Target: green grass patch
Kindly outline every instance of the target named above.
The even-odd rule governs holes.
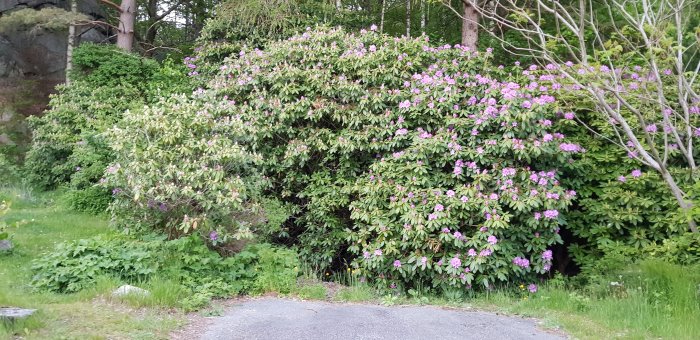
[[[371,301],[376,299],[376,291],[368,285],[364,284],[358,284],[356,285],[350,286],[342,289],[338,291],[335,297],[336,301],[349,302],[362,302]]]
[[[135,308],[129,305],[103,298],[121,283],[111,278],[99,278],[92,287],[75,294],[61,294],[37,291],[28,285],[32,278],[31,261],[54,249],[56,244],[66,241],[89,238],[99,235],[112,235],[116,232],[109,228],[106,217],[98,217],[70,211],[63,203],[63,192],[37,193],[21,188],[0,188],[0,200],[12,201],[11,211],[3,218],[8,225],[15,248],[12,253],[0,256],[0,306],[9,306],[38,309],[38,313],[25,321],[0,325],[0,339],[20,336],[29,339],[66,338],[86,339],[97,338],[137,338],[142,339],[167,338],[170,331],[182,324],[184,319],[182,313],[174,313],[159,309]],[[173,301],[163,297],[166,284],[153,283],[155,304],[168,306]]]
[[[603,288],[601,283],[581,289],[568,288],[556,283],[543,285],[536,294],[525,297],[513,293],[499,292],[487,295],[480,295],[470,302],[476,307],[494,308],[517,314],[542,318],[551,326],[562,328],[577,338],[589,339],[606,338],[641,339],[652,338],[675,339],[696,339],[700,331],[700,324],[690,320],[700,320],[700,271],[698,267],[680,266],[657,261],[646,261],[632,267],[626,272],[618,276],[615,281],[608,281]]]
[[[326,299],[327,294],[327,290],[323,284],[317,283],[318,284],[304,285],[298,286],[292,293],[302,299],[315,300],[322,300]]]

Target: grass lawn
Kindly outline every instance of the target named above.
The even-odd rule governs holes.
[[[183,324],[185,319],[182,313],[160,309],[135,308],[123,303],[109,299],[109,293],[118,282],[100,285],[94,289],[76,294],[60,294],[37,292],[28,285],[31,279],[31,260],[50,250],[57,243],[111,233],[106,217],[98,217],[75,213],[60,205],[60,193],[30,195],[20,190],[10,189],[0,189],[0,200],[12,201],[11,209],[4,221],[12,225],[19,221],[19,226],[10,228],[16,248],[11,255],[0,255],[0,305],[38,309],[38,314],[23,322],[12,325],[0,324],[0,339],[11,338],[14,333],[28,339],[141,339],[166,338],[170,331]]]
[[[112,279],[100,279],[93,288],[74,294],[61,294],[38,292],[28,285],[32,278],[31,261],[52,249],[57,243],[113,233],[105,216],[98,217],[72,212],[63,205],[61,193],[30,195],[23,190],[0,190],[0,200],[12,201],[11,211],[3,219],[10,225],[20,224],[10,228],[16,248],[11,255],[0,255],[0,306],[12,306],[39,309],[38,314],[24,322],[12,325],[0,324],[0,339],[16,337],[31,339],[150,339],[167,338],[170,332],[186,323],[187,317],[183,312],[163,306],[174,306],[182,294],[172,282],[155,280],[144,286],[152,291],[154,297],[163,297],[163,301],[146,301],[112,300],[109,293],[122,283]],[[603,286],[602,290],[564,288],[564,281],[556,279],[542,285],[537,293],[533,295],[503,292],[480,293],[473,297],[448,300],[443,297],[378,295],[374,289],[349,277],[337,277],[336,281],[348,284],[322,283],[317,275],[307,272],[292,291],[292,296],[304,299],[326,300],[330,298],[338,302],[364,302],[390,304],[426,304],[476,308],[534,317],[543,319],[547,326],[562,330],[575,338],[586,339],[620,338],[625,339],[698,339],[700,327],[700,267],[683,267],[654,262],[644,262],[625,273],[624,289]]]

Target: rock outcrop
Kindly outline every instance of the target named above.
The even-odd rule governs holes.
[[[37,76],[53,80],[64,79],[65,73],[67,38],[67,31],[49,31],[41,30],[37,32],[31,32],[18,30],[0,34],[0,77],[14,77]],[[69,4],[68,0],[1,0],[0,5],[0,17],[13,11],[25,8],[40,9],[47,7],[57,7],[69,10]],[[78,10],[95,20],[101,20],[106,16],[96,0],[78,0]],[[82,27],[79,33],[78,42],[83,41],[101,42],[107,39],[107,33],[96,27]]]

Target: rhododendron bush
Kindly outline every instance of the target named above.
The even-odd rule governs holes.
[[[432,47],[425,39],[388,38],[370,30],[351,35],[338,28],[309,31],[261,50],[243,50],[239,57],[222,65],[218,76],[209,85],[221,98],[234,104],[228,110],[253,126],[255,151],[263,155],[263,170],[284,199],[297,205],[299,211],[290,228],[307,260],[320,267],[342,264],[341,259],[350,260],[372,279],[381,278],[406,285],[425,284],[436,287],[490,285],[498,281],[523,280],[550,270],[552,258],[551,246],[561,241],[557,230],[565,223],[564,214],[575,193],[559,185],[558,167],[571,161],[572,154],[585,151],[553,128],[553,121],[564,118],[548,88],[517,72],[511,73],[490,63],[490,53],[473,53],[457,46]]]

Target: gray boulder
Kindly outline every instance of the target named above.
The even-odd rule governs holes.
[[[50,79],[64,79],[67,43],[67,30],[59,31],[40,30],[36,32],[20,31],[3,32],[0,36],[0,78],[35,76]],[[0,0],[0,17],[13,11],[25,8],[40,9],[48,7],[56,7],[69,10],[69,2],[65,0]],[[106,42],[110,33],[99,27],[81,26],[78,35],[78,42]],[[87,15],[94,20],[103,20],[106,16],[104,11],[96,0],[78,0],[78,10],[82,13]]]
[[[4,240],[0,240],[0,252],[7,252],[11,251],[14,247],[13,243],[10,240],[6,239]]]

